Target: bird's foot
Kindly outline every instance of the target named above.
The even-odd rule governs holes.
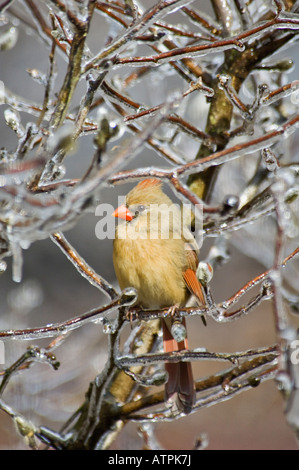
[[[175,317],[176,313],[179,308],[179,305],[175,304],[177,305],[174,305],[170,307],[169,308],[167,312],[167,315],[171,316],[172,318]]]
[[[132,306],[134,307],[129,308],[126,313],[126,319],[131,322],[130,323],[131,329],[132,329],[134,320],[138,320],[139,312],[142,310],[141,307],[137,306]]]

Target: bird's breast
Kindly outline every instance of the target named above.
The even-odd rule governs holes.
[[[135,287],[138,293],[138,303],[145,308],[153,309],[176,305],[184,305],[186,298],[186,289],[182,274],[186,263],[185,257],[184,244],[181,240],[120,239],[116,238],[114,244],[113,258],[116,275],[121,289],[128,287]]]

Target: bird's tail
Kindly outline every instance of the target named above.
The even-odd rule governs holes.
[[[187,362],[170,362],[165,364],[165,369],[168,374],[168,380],[165,386],[165,400],[180,411],[182,411],[186,414],[190,412],[195,402],[195,391],[194,382],[191,363]],[[180,342],[175,341],[170,330],[171,324],[168,325],[172,320],[168,318],[163,320],[162,319],[163,329],[163,339],[164,351],[168,353],[175,351],[188,350],[188,343],[187,338]],[[185,327],[185,318],[181,321]]]

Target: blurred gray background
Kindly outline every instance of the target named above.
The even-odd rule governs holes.
[[[21,328],[25,326],[39,326],[71,318],[107,302],[107,298],[82,278],[56,246],[48,239],[35,242],[24,253],[23,278],[21,284],[13,283],[11,276],[11,258],[7,258],[8,268],[0,277],[0,329]],[[156,429],[157,438],[166,449],[191,449],[197,436],[205,432],[209,440],[209,449],[297,449],[295,439],[283,416],[283,401],[273,382],[268,382],[227,402],[208,408],[174,423],[157,424]],[[56,372],[46,365],[36,365],[29,371],[20,373],[13,378],[4,399],[9,398],[10,404],[38,424],[45,424],[57,429],[82,402],[89,383],[105,364],[106,339],[99,324],[91,324],[74,332],[55,353],[62,366]],[[205,347],[211,351],[238,351],[274,343],[275,339],[271,302],[265,302],[247,317],[231,323],[219,324],[209,320],[205,329],[199,318],[191,318],[188,322],[190,348]],[[40,104],[43,98],[43,88],[28,75],[25,69],[36,68],[45,73],[48,69],[48,51],[38,37],[25,28],[18,26],[18,39],[14,49],[0,52],[0,80],[14,93]],[[93,214],[86,214],[74,228],[64,234],[85,260],[106,279],[117,287],[112,262],[112,240],[99,241],[95,235],[95,228],[98,218]],[[221,301],[229,297],[246,282],[265,270],[265,266],[231,246],[231,261],[216,272],[212,284],[215,301]],[[93,135],[79,139],[79,147],[66,160],[67,177],[81,176],[87,168],[94,152]],[[0,448],[26,448],[17,435],[10,419],[0,412]],[[178,85],[174,76],[166,83],[160,81],[153,96],[152,89],[139,87],[140,100],[149,104],[163,101],[171,85],[174,89]],[[96,15],[92,25],[91,38],[88,42],[92,51],[100,50],[108,31],[107,23],[102,16]],[[129,424],[115,442],[114,447],[132,449],[141,447],[141,439],[137,436],[135,424]],[[14,150],[17,141],[13,132],[5,123],[3,116],[5,105],[0,105],[0,147]],[[5,343],[6,363],[11,364],[31,342],[15,341]],[[161,165],[161,160],[146,148],[142,153],[130,163],[129,167]],[[223,363],[199,362],[194,364],[195,377],[204,377],[225,367]],[[124,185],[103,190],[101,195],[102,201],[116,205],[118,195],[126,194],[131,185]],[[58,90],[66,67],[63,59],[57,55]],[[298,61],[298,46],[294,45],[288,50],[281,52],[280,56],[292,57]],[[292,142],[295,154],[299,144],[298,133]],[[80,83],[78,89],[78,99],[86,88],[85,83]],[[206,254],[211,241],[207,240],[202,249],[202,257]],[[206,7],[207,2],[195,1],[193,6],[200,8]],[[33,118],[21,112],[21,119],[24,124]],[[290,80],[298,76],[296,68],[290,76]],[[15,2],[15,8],[23,8],[21,3]],[[37,343],[41,345],[48,344],[46,340]],[[156,2],[145,2],[147,7]]]

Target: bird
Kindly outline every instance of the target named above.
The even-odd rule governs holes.
[[[176,337],[173,333],[173,327],[175,323],[175,311],[180,307],[184,307],[190,299],[194,299],[199,306],[205,305],[205,299],[203,287],[198,278],[196,272],[199,261],[198,255],[199,251],[194,237],[182,215],[182,209],[168,197],[163,190],[161,180],[157,178],[146,178],[139,182],[126,196],[125,203],[120,205],[112,214],[115,218],[122,219],[116,226],[115,235],[113,243],[113,262],[116,276],[121,289],[132,287],[137,290],[137,305],[144,309],[156,309],[169,308],[169,315],[162,319],[163,340],[164,352],[169,353],[188,350],[188,342],[185,318],[181,319],[178,331],[182,338]],[[185,362],[165,362],[165,369],[168,375],[168,379],[165,385],[165,400],[170,407],[186,414],[190,413],[195,402],[195,386],[191,363]]]

